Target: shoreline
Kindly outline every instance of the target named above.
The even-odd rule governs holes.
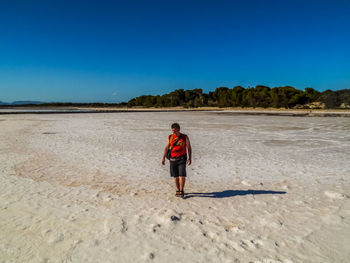
[[[350,109],[319,109],[315,110],[309,109],[308,110],[302,109],[286,109],[264,108],[222,108],[214,107],[192,108],[175,107],[173,108],[108,108],[66,107],[51,107],[47,108],[33,107],[16,107],[12,108],[0,108],[0,115],[27,114],[61,114],[84,113],[123,113],[146,112],[212,112],[218,114],[243,115],[281,116],[302,117],[350,117]]]

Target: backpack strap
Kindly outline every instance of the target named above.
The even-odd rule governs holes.
[[[176,145],[174,144],[178,144],[176,143],[181,139],[182,135],[181,133],[180,135],[175,141],[172,145],[172,147],[170,147],[170,152],[171,154],[173,147]]]

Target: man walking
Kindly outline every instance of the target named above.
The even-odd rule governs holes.
[[[187,135],[180,133],[180,125],[177,123],[172,123],[171,127],[173,134],[169,135],[167,144],[164,150],[164,153],[162,159],[162,164],[165,165],[165,158],[169,149],[170,149],[170,174],[174,179],[176,187],[176,196],[184,198],[184,190],[186,175],[186,163],[191,166],[191,161],[192,151],[189,139]],[[188,153],[188,158],[186,157]]]

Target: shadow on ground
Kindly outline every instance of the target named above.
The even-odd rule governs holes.
[[[193,197],[198,197],[217,198],[225,198],[237,196],[251,195],[266,194],[286,194],[286,192],[284,191],[279,191],[261,190],[226,190],[221,192],[201,193],[185,193],[185,199]]]

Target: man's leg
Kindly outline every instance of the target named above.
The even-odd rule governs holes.
[[[179,179],[180,177],[179,182],[179,190],[182,191],[183,191],[185,185],[186,177],[180,176]]]
[[[179,178],[180,190],[182,193],[183,195],[183,192],[185,184],[186,178],[186,158],[179,166]]]
[[[180,188],[179,177],[174,177],[174,181],[176,186],[177,191],[180,191]]]
[[[174,180],[176,187],[178,193],[180,188],[179,179],[178,170],[176,164],[172,162],[170,162],[170,173],[173,178],[174,176]]]

